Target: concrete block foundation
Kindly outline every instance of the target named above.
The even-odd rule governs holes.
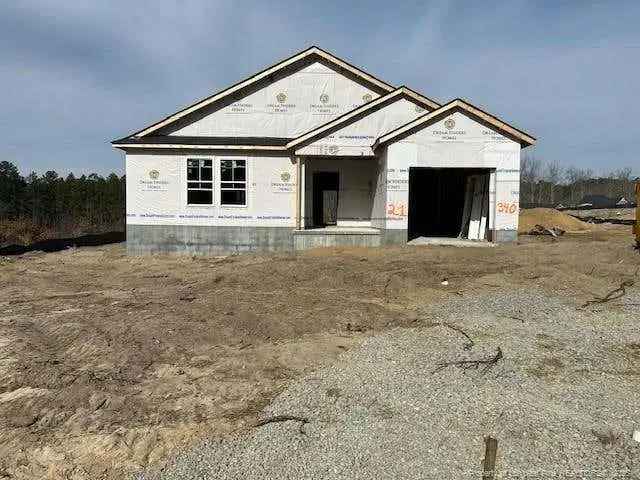
[[[232,253],[253,252],[290,252],[313,248],[350,246],[355,247],[375,247],[407,244],[407,230],[379,230],[375,229],[359,230],[332,230],[328,229],[316,230],[297,230],[287,227],[240,227],[218,226],[156,225],[127,225],[127,253],[135,255],[167,253],[214,255],[224,255]],[[496,243],[517,242],[517,230],[495,230],[490,232],[492,241]]]
[[[127,253],[135,255],[158,253],[168,253],[218,255],[233,253],[261,251],[292,251],[293,247],[292,233],[294,229],[287,227],[240,227],[218,226],[160,225],[129,225],[127,227]]]
[[[492,230],[490,237],[491,241],[498,243],[508,243],[517,242],[518,236],[517,230]]]
[[[382,245],[403,245],[407,243],[408,239],[408,231],[405,229],[388,229],[382,231],[383,236]]]

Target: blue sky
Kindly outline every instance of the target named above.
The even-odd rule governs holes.
[[[136,130],[315,43],[391,84],[404,84],[442,102],[457,97],[465,98],[539,138],[535,156],[566,166],[574,165],[600,172],[628,166],[640,175],[640,129],[637,114],[640,110],[640,2],[432,2],[228,1],[97,1],[24,0],[5,2],[0,7],[0,90],[2,99],[0,159],[15,162],[23,173],[53,169],[61,173],[123,173],[123,154],[111,148],[108,141]]]

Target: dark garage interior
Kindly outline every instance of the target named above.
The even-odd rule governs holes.
[[[467,180],[471,175],[486,174],[488,178],[489,169],[444,168],[410,167],[409,172],[409,200],[408,223],[408,241],[420,237],[458,237],[461,232],[463,212],[465,204],[465,199]]]

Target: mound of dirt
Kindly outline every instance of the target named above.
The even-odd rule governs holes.
[[[597,225],[587,223],[567,214],[554,209],[546,208],[533,208],[520,211],[518,233],[522,234],[526,234],[535,228],[536,224],[548,228],[556,227],[568,232],[586,232],[598,229]]]

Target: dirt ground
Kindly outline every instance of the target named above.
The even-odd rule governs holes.
[[[420,306],[445,301],[449,298],[530,285],[575,300],[576,308],[629,280],[640,286],[640,255],[633,251],[629,226],[603,229],[558,239],[522,237],[519,244],[485,248],[428,247],[315,250],[296,255],[247,255],[217,258],[167,256],[127,257],[122,245],[0,258],[0,478],[116,479],[144,466],[161,466],[172,453],[206,435],[215,435],[246,427],[266,404],[293,379],[333,360],[344,350],[356,347],[366,336],[394,326],[415,325]],[[600,306],[605,309],[617,309],[615,301]]]

